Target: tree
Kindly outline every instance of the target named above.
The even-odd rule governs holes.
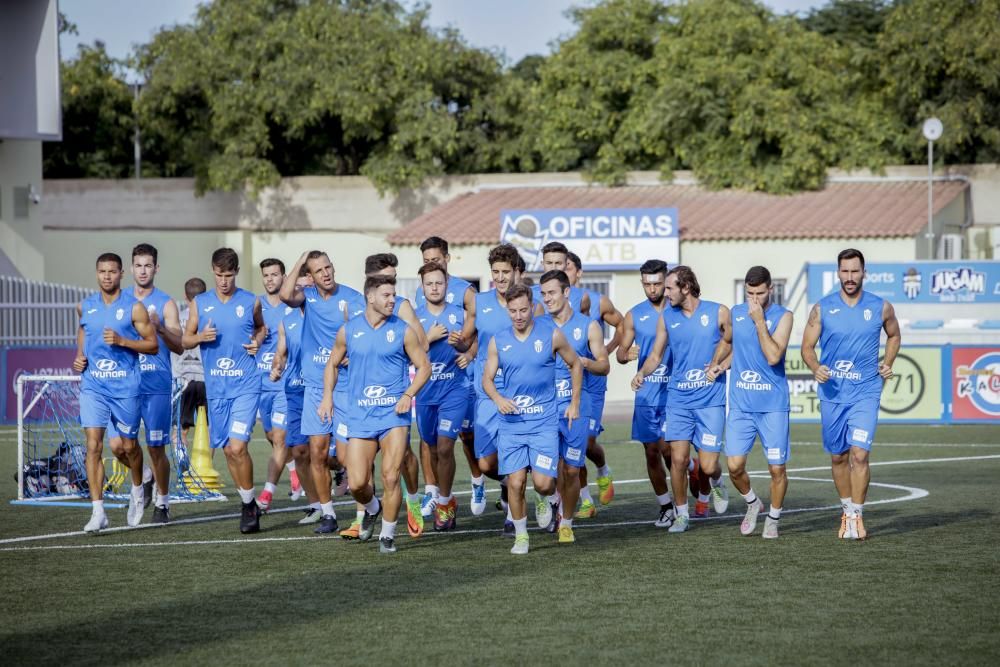
[[[144,125],[163,138],[165,152],[179,157],[177,165],[191,164],[201,189],[258,188],[276,183],[281,176],[318,173],[365,174],[382,190],[418,184],[428,177],[479,165],[473,155],[483,118],[484,97],[502,77],[502,67],[496,55],[468,47],[454,30],[435,32],[426,27],[426,10],[405,11],[399,3],[388,0],[354,0],[302,3],[289,0],[220,0],[200,7],[194,24],[163,31],[141,53],[137,61],[149,80],[140,104]]]
[[[942,121],[946,130],[937,144],[939,159],[953,163],[1000,162],[1000,9],[1000,0],[911,0],[898,4],[889,16],[879,42],[882,58],[881,73],[886,100],[896,114],[900,132],[899,149],[904,159],[914,162],[923,161],[926,143],[919,131],[923,120],[936,114]]]
[[[135,119],[133,112],[133,93],[124,81],[124,64],[109,56],[102,42],[97,42],[92,46],[80,45],[75,59],[61,64],[62,142],[43,142],[43,172],[46,178],[123,178],[132,174]]]

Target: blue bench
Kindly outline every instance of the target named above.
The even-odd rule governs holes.
[[[978,323],[978,328],[981,329],[995,330],[1000,329],[1000,320],[984,320]]]
[[[911,329],[922,330],[930,330],[942,328],[944,324],[944,320],[920,320],[913,322],[910,326]]]

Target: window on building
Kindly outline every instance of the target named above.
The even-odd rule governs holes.
[[[785,305],[787,284],[787,279],[778,279],[772,278],[772,301],[780,305]],[[743,303],[745,300],[745,288],[743,279],[739,279],[735,281],[734,305]]]

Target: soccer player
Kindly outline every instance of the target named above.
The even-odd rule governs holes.
[[[667,528],[671,527],[675,518],[674,502],[667,483],[667,474],[663,463],[670,460],[670,454],[663,441],[660,427],[664,421],[669,377],[669,358],[658,361],[635,394],[631,438],[642,443],[645,451],[647,473],[659,505],[659,513],[654,525]],[[664,296],[667,265],[661,260],[648,260],[640,268],[640,277],[647,300],[635,306],[625,315],[622,330],[621,342],[615,353],[619,364],[626,364],[635,359],[641,369],[651,356],[666,303]],[[637,354],[631,354],[633,343],[637,345]],[[685,498],[673,487],[678,499]]]
[[[474,384],[477,393],[474,444],[480,470],[486,476],[501,481],[498,471],[497,440],[500,424],[499,413],[493,400],[486,394],[483,383],[483,374],[489,342],[495,334],[511,326],[511,321],[507,306],[506,291],[521,280],[523,261],[513,244],[501,244],[491,249],[488,257],[494,289],[476,294],[476,313],[475,320],[477,336],[475,343]],[[502,481],[501,494],[501,507],[508,515],[504,525],[505,534],[514,536],[514,525],[510,516],[506,496],[508,492],[506,483]],[[494,379],[497,390],[503,390],[503,376]],[[460,359],[459,367],[468,360]]]
[[[468,363],[474,358],[474,354],[462,354],[458,359],[459,367],[468,375],[467,411],[462,421],[460,435],[471,479],[471,510],[473,515],[480,515],[485,511],[486,503],[485,478],[480,470],[474,447],[474,426],[476,406],[476,391],[474,385],[474,364]],[[476,329],[475,322],[476,290],[469,282],[448,273],[448,282],[446,287],[445,302],[464,308],[464,325],[460,338],[467,347],[474,342]],[[423,264],[436,263],[447,272],[450,259],[448,242],[441,237],[430,236],[420,244]],[[434,452],[425,443],[421,443],[421,459],[428,487],[422,506],[431,504],[427,497],[428,493],[432,500],[439,491],[433,475],[436,466],[433,461]],[[414,303],[418,309],[426,303],[422,286],[417,289]],[[459,336],[452,333],[449,338],[451,344],[458,345]],[[431,470],[431,477],[426,477],[427,470]]]
[[[346,453],[349,483],[354,500],[364,508],[359,511],[361,522],[359,539],[365,541],[371,537],[376,519],[383,514],[379,543],[380,553],[395,553],[395,528],[401,503],[400,476],[405,451],[409,449],[409,430],[412,401],[431,375],[431,367],[418,335],[407,323],[395,315],[395,277],[379,275],[366,278],[364,291],[367,304],[364,316],[351,319],[337,334],[335,345],[325,369],[323,397],[319,410],[319,418],[325,422],[333,417],[334,387],[339,382],[338,367],[345,357],[356,368],[350,375],[348,389],[350,400],[347,410],[349,441]],[[383,497],[381,502],[374,494],[371,473],[376,454],[380,449],[382,453],[381,466]],[[413,381],[408,383],[408,368],[411,362],[415,370]]]
[[[771,477],[770,492],[770,508],[764,524],[763,538],[778,538],[778,526],[788,482],[785,468],[789,455],[789,391],[785,376],[785,356],[793,324],[792,312],[772,301],[772,284],[770,272],[764,266],[754,266],[747,271],[744,282],[745,301],[731,309],[732,327],[724,331],[707,374],[709,378],[722,376],[731,365],[732,375],[729,386],[729,411],[726,419],[725,450],[730,478],[746,502],[747,510],[740,529],[744,536],[754,532],[763,504],[752,488],[746,469],[746,459],[759,435]]]
[[[170,439],[172,414],[171,407],[173,380],[171,353],[183,353],[178,307],[172,298],[153,284],[159,268],[157,248],[145,242],[134,247],[132,253],[132,272],[134,283],[131,293],[146,309],[151,323],[157,333],[159,351],[154,355],[139,354],[140,382],[140,407],[152,474],[147,480],[148,470],[144,470],[144,501],[147,506],[153,500],[152,483],[155,479],[156,491],[152,523],[169,523],[169,488],[170,464],[165,448]],[[113,423],[109,423],[107,434],[113,449],[120,447],[120,436]]]
[[[597,439],[604,429],[602,421],[607,389],[607,375],[592,375],[588,385],[590,390],[584,394],[592,401],[589,409],[587,457],[597,468],[597,481],[599,493],[599,500],[602,505],[610,504],[614,497],[613,475],[607,463],[605,450]],[[590,304],[589,316],[600,324],[603,322],[614,328],[615,333],[605,346],[608,355],[615,353],[618,348],[623,331],[624,318],[608,297],[592,290],[584,289]],[[584,465],[580,470],[581,504],[575,518],[590,518],[596,515],[596,507],[589,491],[587,480],[587,469]],[[567,254],[566,272],[572,286],[579,286],[582,279],[582,263],[578,255],[571,252]]]
[[[352,288],[336,282],[334,268],[326,252],[314,250],[302,254],[291,271],[291,276],[298,276],[305,266],[314,283],[296,291],[296,280],[285,280],[280,291],[281,299],[292,308],[305,307],[301,348],[301,370],[305,388],[303,400],[301,431],[309,438],[310,461],[312,480],[321,506],[322,518],[315,532],[321,534],[335,533],[338,526],[331,496],[331,478],[328,460],[331,452],[331,435],[335,433],[334,454],[338,452],[336,445],[346,446],[348,439],[348,426],[343,408],[349,400],[345,391],[334,396],[335,411],[332,420],[320,420],[318,411],[323,397],[324,375],[333,342],[348,319],[364,312],[365,301],[361,294]],[[349,368],[345,365],[339,372],[346,384]]]
[[[264,291],[259,300],[267,334],[257,355],[257,366],[261,376],[261,390],[258,416],[272,449],[268,464],[267,480],[256,502],[262,511],[267,511],[271,506],[278,479],[285,465],[286,453],[284,411],[277,412],[282,416],[281,423],[273,423],[274,404],[283,396],[284,382],[271,380],[271,369],[278,343],[278,331],[287,309],[292,310],[281,301],[279,293],[285,279],[285,266],[281,260],[274,258],[266,258],[259,263]]]
[[[858,250],[852,248],[841,251],[838,256],[838,274],[840,289],[835,293],[825,297],[812,308],[803,336],[802,357],[817,381],[821,412],[823,447],[831,456],[832,474],[843,508],[839,537],[847,539],[864,539],[868,536],[863,520],[863,508],[870,480],[869,456],[876,429],[881,392],[885,381],[893,376],[892,366],[899,351],[901,340],[899,325],[891,303],[863,289],[865,267],[864,255]],[[887,337],[883,359],[879,359],[880,334],[884,330]],[[818,341],[823,359],[817,359],[815,347]]]
[[[187,436],[189,429],[195,425],[198,407],[207,406],[204,378],[204,371],[199,348],[184,349],[179,353],[172,357],[172,364],[176,379],[180,379],[184,384],[181,396],[180,422],[182,443],[187,447],[188,443]],[[185,282],[185,307],[179,313],[180,332],[185,331],[189,313],[194,307],[194,298],[208,290],[205,283],[201,278],[194,277]]]
[[[539,281],[542,297],[548,313],[545,319],[551,320],[561,332],[579,359],[584,372],[582,392],[579,398],[579,416],[573,421],[561,416],[559,422],[559,474],[557,480],[557,494],[561,499],[562,509],[557,508],[559,521],[558,538],[560,543],[571,543],[575,541],[572,525],[573,515],[580,493],[580,472],[586,465],[587,440],[589,433],[590,410],[595,403],[589,393],[595,389],[595,377],[608,374],[610,367],[601,327],[595,319],[573,310],[569,300],[570,281],[565,272],[556,270],[544,272]],[[561,359],[556,359],[555,389],[558,415],[567,415],[572,396],[570,368]]]
[[[83,300],[78,307],[80,322],[77,338],[77,353],[72,367],[82,375],[79,401],[81,425],[84,429],[87,443],[86,465],[88,485],[92,502],[92,516],[83,529],[94,534],[109,525],[102,501],[105,471],[102,459],[104,434],[109,422],[114,424],[121,439],[110,444],[113,454],[130,472],[132,483],[127,519],[128,526],[137,526],[141,521],[144,505],[142,449],[136,443],[141,414],[139,354],[152,356],[158,354],[158,340],[145,307],[131,295],[121,290],[122,260],[116,253],[103,253],[97,258],[96,273],[99,291]]]
[[[452,495],[455,467],[454,444],[467,411],[470,382],[466,373],[457,367],[457,354],[468,349],[461,336],[464,325],[464,310],[461,306],[446,302],[448,277],[444,268],[434,263],[423,264],[418,272],[426,302],[415,311],[430,344],[429,355],[431,375],[421,394],[417,409],[417,421],[422,445],[433,451],[434,476],[439,492],[434,512],[434,530],[439,531],[453,530],[456,526],[457,501]]]
[[[211,262],[216,289],[195,297],[195,307],[190,312],[182,342],[185,348],[200,346],[205,370],[210,437],[212,449],[222,448],[242,503],[240,530],[243,534],[258,532],[260,511],[255,499],[253,476],[253,462],[247,447],[257,415],[261,381],[255,357],[266,334],[260,302],[254,294],[235,286],[240,264],[237,253],[229,248],[221,248],[213,252]]]
[[[569,249],[561,242],[554,241],[546,244],[542,249],[542,263],[543,271],[565,271],[568,263]],[[591,306],[590,299],[586,292],[579,287],[571,284],[569,300],[573,311],[588,314]],[[540,280],[538,284],[531,286],[534,301],[538,304],[542,304]]]
[[[718,460],[722,447],[725,419],[725,371],[717,375],[707,374],[721,338],[730,334],[730,311],[725,305],[700,299],[700,287],[694,273],[689,267],[680,265],[667,272],[665,283],[665,293],[669,303],[657,325],[656,339],[651,353],[633,380],[633,389],[640,389],[646,377],[655,371],[666,347],[673,363],[663,430],[671,455],[671,479],[676,500],[677,518],[667,531],[674,533],[685,532],[689,527],[687,492],[687,476],[691,444],[697,447],[702,471],[712,479],[712,493],[717,496],[715,511],[723,514],[728,504],[728,493],[725,488]],[[698,507],[707,515],[709,497],[699,494]]]
[[[496,333],[489,342],[482,375],[484,391],[494,403],[499,414],[499,473],[507,476],[510,512],[516,538],[511,554],[524,555],[529,551],[525,494],[528,467],[536,494],[536,522],[544,530],[554,518],[547,498],[554,492],[559,458],[559,415],[557,411],[555,354],[559,354],[570,371],[572,396],[564,414],[569,432],[579,414],[583,375],[582,363],[552,319],[535,319],[531,289],[524,285],[515,284],[506,291],[506,307],[513,325]],[[503,376],[503,394],[498,390],[495,381],[499,371]]]
[[[290,308],[278,327],[278,340],[270,374],[271,381],[282,381],[284,389],[276,398],[272,410],[272,424],[283,427],[285,452],[290,452],[297,474],[300,490],[305,492],[311,505],[305,510],[305,516],[298,523],[304,525],[321,521],[323,514],[312,480],[308,437],[302,434],[301,425],[305,386],[302,378],[301,365],[302,336],[304,321],[304,307]],[[275,461],[274,469],[269,468],[269,480],[276,484],[278,474],[288,457],[288,453],[283,457]],[[304,266],[296,282],[296,289],[301,290],[313,283]]]

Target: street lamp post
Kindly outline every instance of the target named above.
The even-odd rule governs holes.
[[[936,116],[926,120],[923,125],[922,130],[924,136],[928,141],[928,201],[927,230],[926,235],[928,246],[928,259],[934,259],[933,205],[933,145],[935,140],[939,139],[943,131],[943,126],[940,120]]]

